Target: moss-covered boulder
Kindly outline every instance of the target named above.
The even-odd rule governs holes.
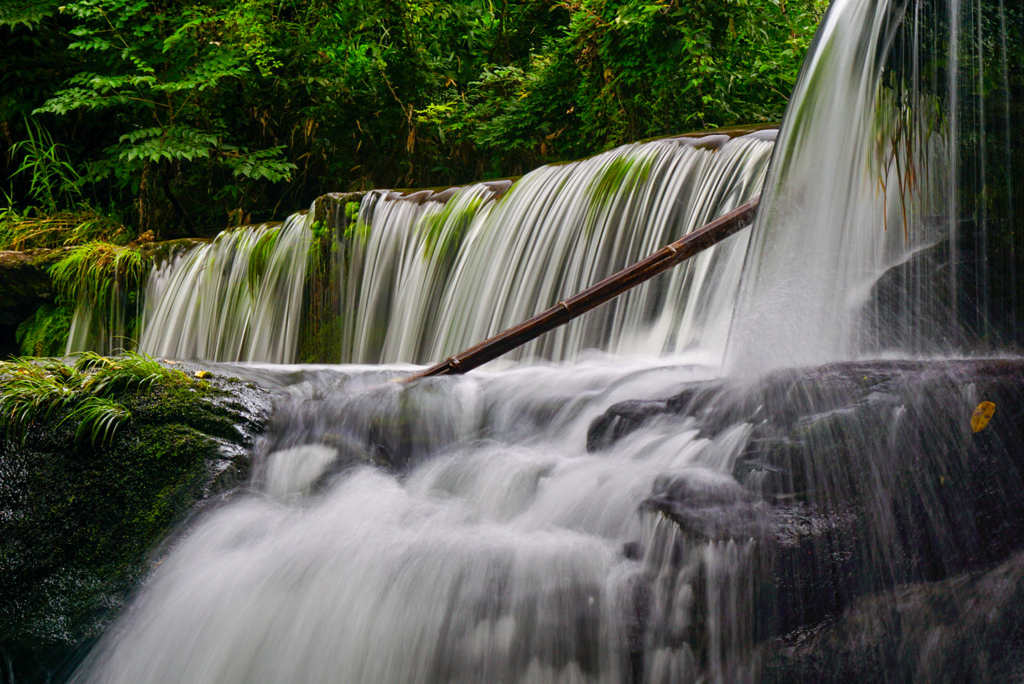
[[[108,361],[92,357],[76,368],[52,361],[0,363],[0,422],[7,429],[0,447],[0,649],[7,671],[3,678],[18,682],[59,680],[103,629],[152,565],[159,562],[161,542],[202,506],[237,482],[247,469],[251,444],[267,422],[269,400],[265,390],[221,376],[197,379],[193,369],[170,369],[138,355]]]

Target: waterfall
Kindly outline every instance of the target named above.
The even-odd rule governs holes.
[[[587,453],[584,435],[591,420],[616,401],[669,394],[683,381],[710,377],[701,369],[649,363],[610,367],[594,363],[553,369],[536,367],[421,384],[415,390],[380,381],[391,374],[378,370],[319,372],[291,386],[278,405],[277,425],[257,459],[252,492],[208,514],[159,566],[120,627],[111,631],[79,676],[78,682],[217,684],[276,682],[622,682],[643,671],[655,674],[649,681],[686,682],[699,671],[711,672],[713,681],[738,683],[745,668],[754,583],[752,540],[693,541],[653,514],[640,514],[637,505],[666,473],[685,473],[688,484],[715,492],[736,486],[726,473],[741,451],[747,428],[741,425],[710,440],[694,430],[647,432],[598,457]],[[409,438],[406,474],[368,466],[377,458],[364,438],[369,428]],[[713,663],[701,664],[707,653],[692,625],[707,618],[726,626],[711,646]],[[684,542],[692,550],[682,568],[671,549]],[[646,617],[647,604],[673,608]],[[748,585],[746,599],[733,593]],[[394,459],[402,447],[391,441]]]
[[[1019,218],[1021,117],[1010,112],[1015,97],[1008,78],[1019,79],[1020,67],[1011,67],[1007,55],[1007,11],[1002,2],[943,0],[835,0],[818,33],[787,112],[751,246],[732,342],[735,367],[753,370],[825,362],[878,353],[963,354],[1020,344],[1015,285],[1011,284],[1023,255],[1015,245],[1014,228]]]
[[[346,327],[341,361],[354,363],[429,362],[444,358],[522,321],[640,259],[754,197],[759,193],[773,145],[774,130],[728,139],[723,136],[669,139],[620,148],[579,162],[543,167],[522,177],[500,196],[486,184],[468,186],[449,196],[406,198],[387,192],[370,193],[360,205],[359,219],[366,237],[351,244],[342,300]],[[574,359],[585,348],[622,354],[662,354],[697,348],[713,353],[723,349],[747,238],[739,236],[591,314],[517,350],[510,358]]]
[[[310,241],[307,214],[294,214],[282,225],[262,225],[223,232],[212,242],[196,247],[153,270],[147,285],[139,350],[154,356],[232,361],[283,362],[294,359],[301,320],[302,296]]]
[[[997,564],[1016,554],[1024,519],[1024,472],[1016,447],[1023,424],[1020,361],[849,361],[868,354],[961,355],[989,351],[1018,333],[1015,282],[1021,124],[1009,92],[1024,82],[1006,44],[1024,35],[1021,17],[994,0],[835,0],[813,46],[781,130],[757,226],[612,306],[522,350],[520,356],[567,360],[398,384],[396,367],[230,368],[281,391],[271,429],[254,455],[250,487],[200,515],[165,551],[133,603],[74,676],[79,684],[323,682],[620,682],[746,684],[761,681],[767,648],[783,659],[811,644],[834,650],[810,654],[809,671],[767,681],[1011,681],[1019,675],[1019,623],[996,637],[995,585],[1019,588]],[[679,139],[630,146],[572,164],[543,167],[512,184],[486,183],[435,193],[370,192],[338,237],[340,345],[344,362],[434,361],[535,312],[757,194],[772,146],[764,133],[729,140]],[[259,241],[270,228],[228,233],[154,274],[143,339],[154,353],[212,358],[293,360],[298,300],[302,285],[262,270],[254,289],[231,241]],[[280,274],[306,260],[305,218],[283,228],[297,234]],[[990,398],[1005,421],[975,433],[970,413]],[[951,657],[965,661],[980,649],[975,678],[941,670]],[[588,347],[664,358],[586,357]],[[254,345],[260,324],[279,335],[275,344]],[[727,345],[733,376],[723,378],[720,362]],[[262,300],[280,323],[256,313]],[[770,370],[840,361],[824,368]],[[161,348],[165,334],[184,343]]]
[[[776,131],[768,129],[733,137],[721,134],[667,139],[619,148],[579,162],[542,167],[514,182],[480,183],[436,193],[369,192],[362,198],[355,222],[339,227],[336,258],[340,357],[318,360],[344,363],[431,362],[457,352],[523,320],[636,261],[757,195],[766,173]],[[148,288],[139,349],[159,356],[226,361],[294,362],[297,358],[304,280],[303,237],[313,220],[292,217],[266,256],[266,273],[255,274],[251,256],[266,253],[271,228],[261,227],[230,231],[153,271]],[[717,356],[723,348],[748,236],[741,234],[580,320],[517,351],[511,358],[574,359],[585,349],[654,355],[698,348]]]

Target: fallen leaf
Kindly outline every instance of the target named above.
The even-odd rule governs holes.
[[[974,433],[978,433],[986,428],[994,415],[996,407],[994,403],[987,401],[983,401],[978,406],[973,413],[971,420],[971,426]]]

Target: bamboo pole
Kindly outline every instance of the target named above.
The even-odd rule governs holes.
[[[758,197],[681,238],[642,260],[614,274],[576,295],[565,300],[524,322],[503,331],[425,370],[404,378],[403,383],[434,376],[465,373],[486,363],[587,312],[716,244],[752,223],[759,203]]]

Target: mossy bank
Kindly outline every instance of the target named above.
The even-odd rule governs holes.
[[[245,475],[253,442],[266,425],[270,399],[265,391],[233,379],[213,375],[199,380],[192,367],[166,367],[144,357],[99,360],[73,367],[59,362],[22,360],[0,365],[0,406],[7,431],[0,446],[0,624],[0,644],[5,680],[21,682],[62,680],[152,566],[160,561],[162,542],[187,519]],[[25,429],[13,429],[15,413]]]

